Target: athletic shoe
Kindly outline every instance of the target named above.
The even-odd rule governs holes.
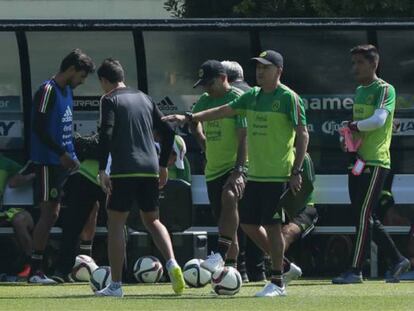
[[[122,287],[114,288],[111,285],[113,284],[110,284],[103,289],[95,292],[95,295],[101,297],[111,297],[122,298],[123,296],[123,292]]]
[[[249,283],[249,279],[246,271],[242,271],[240,272],[239,270],[240,276],[241,274],[242,283]]]
[[[285,286],[289,284],[292,280],[296,280],[297,279],[302,275],[302,271],[300,267],[299,267],[293,263],[290,264],[290,269],[282,275],[284,284]]]
[[[357,274],[350,270],[341,274],[340,276],[333,279],[332,278],[332,283],[335,284],[354,284],[361,283],[363,282],[362,278],[362,274],[361,272]]]
[[[183,292],[185,287],[185,283],[182,271],[180,267],[178,266],[174,266],[176,267],[172,267],[168,272],[172,285],[174,291],[177,295],[181,295]]]
[[[264,288],[255,294],[255,297],[270,297],[281,296],[285,296],[287,295],[285,287],[286,286],[280,287],[276,285],[271,282],[268,282],[264,287]]]
[[[389,273],[389,277],[384,280],[388,283],[398,283],[400,279],[401,274],[402,274],[410,270],[411,265],[410,261],[406,258],[403,258],[403,259],[393,266]]]
[[[20,278],[28,278],[31,272],[31,266],[29,264],[25,264],[21,272],[20,272],[16,275]]]
[[[201,265],[202,268],[206,269],[212,273],[213,273],[221,268],[223,268],[225,263],[220,253],[214,253],[212,252],[210,256],[206,257],[208,258],[202,262]]]
[[[31,275],[28,280],[28,283],[39,284],[49,285],[53,285],[58,284],[53,279],[49,278],[41,271],[36,271],[35,274]]]
[[[56,271],[54,275],[51,276],[51,280],[52,279],[58,283],[73,283],[74,281],[70,276],[70,274],[65,275],[65,274],[59,271]]]

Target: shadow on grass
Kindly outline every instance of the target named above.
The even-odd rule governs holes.
[[[87,285],[90,283],[84,282],[69,283],[59,284],[51,284],[47,285],[41,284],[36,284],[24,282],[0,282],[0,287],[5,286],[3,287],[10,286],[23,286],[42,287],[47,287],[72,286]]]
[[[137,300],[158,299],[185,300],[193,300],[226,299],[250,299],[256,297],[250,296],[238,296],[240,295],[229,296],[221,295],[223,296],[213,295],[199,295],[195,294],[193,295],[189,294],[185,294],[180,296],[173,294],[144,294],[140,295],[138,294],[134,295],[127,295],[121,300]],[[57,299],[61,300],[70,299],[83,299],[87,298],[98,299],[113,299],[113,297],[97,297],[93,295],[89,294],[90,295],[83,295],[61,296],[53,296],[31,297],[12,296],[4,297],[0,297],[0,301],[3,300],[10,300],[15,299],[24,300],[28,299],[29,300],[38,299],[42,300],[47,299]]]

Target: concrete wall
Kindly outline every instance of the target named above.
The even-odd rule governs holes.
[[[169,14],[163,7],[164,0],[0,0],[0,19],[145,19],[170,18]]]

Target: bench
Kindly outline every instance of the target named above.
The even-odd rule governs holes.
[[[315,204],[350,204],[347,185],[348,181],[347,175],[317,175],[315,185],[314,198]],[[414,184],[414,174],[396,174],[393,181],[392,190],[396,204],[414,204],[414,193],[412,185]],[[3,201],[3,205],[22,206],[29,206],[33,204],[33,195],[32,188],[29,184],[29,186],[13,189],[6,187],[4,194]],[[209,203],[204,175],[192,175],[192,183],[191,188],[193,205],[208,205]],[[319,235],[346,234],[355,234],[355,227],[351,226],[317,226],[312,234]],[[378,266],[377,247],[373,241],[371,248],[371,277],[378,277]],[[407,234],[410,229],[408,226],[387,226],[386,229],[391,235],[398,235]],[[211,234],[217,234],[217,227],[191,227],[187,231],[204,231]],[[13,234],[13,228],[0,228],[0,235],[9,235]],[[51,236],[61,234],[61,229],[58,227],[52,227]],[[106,227],[97,227],[97,235],[106,235]]]
[[[348,192],[348,175],[317,175],[315,183],[314,200],[316,204],[328,204],[332,205],[341,204],[350,204],[350,200]],[[411,186],[414,185],[414,174],[395,174],[393,181],[392,190],[394,198],[395,204],[414,204],[414,188]],[[193,204],[201,204],[199,205],[209,204],[206,187],[205,179],[204,175],[192,175]],[[312,234],[317,235],[350,234],[355,234],[356,230],[354,226],[317,226]],[[378,249],[376,244],[372,241],[371,250],[370,273],[371,277],[378,277]],[[404,235],[409,233],[410,226],[386,226],[385,229],[392,235]],[[217,227],[192,227],[191,230],[201,230],[206,231],[211,234],[217,234]]]
[[[350,204],[350,201],[348,193],[348,179],[347,175],[317,175],[315,183],[314,200],[316,204]],[[393,181],[392,190],[394,198],[396,204],[414,204],[414,185],[414,174],[396,174]],[[193,204],[200,205],[209,204],[209,203],[204,175],[192,175],[192,188]]]

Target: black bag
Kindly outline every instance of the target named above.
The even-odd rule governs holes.
[[[92,134],[83,136],[75,131],[74,137],[74,141],[75,151],[78,158],[81,161],[88,159],[98,160],[99,158],[99,134],[97,133]]]

